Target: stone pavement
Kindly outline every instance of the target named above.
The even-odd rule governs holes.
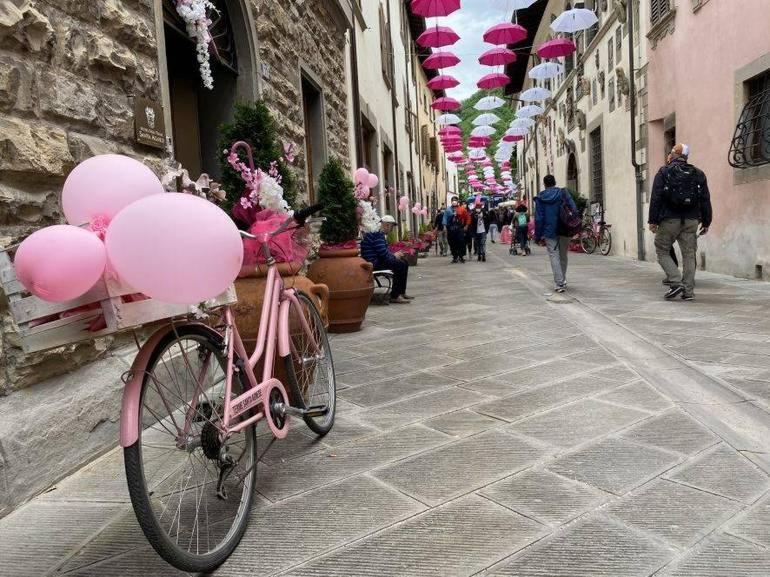
[[[770,504],[767,451],[770,427],[770,348],[770,285],[700,273],[694,302],[663,302],[659,271],[654,265],[598,256],[573,255],[568,299],[551,296],[546,259],[539,248],[529,257],[510,257],[504,246],[490,245],[489,262],[459,265],[431,256],[410,272],[410,293],[419,298],[409,306],[370,307],[364,332],[333,337],[339,392],[338,420],[330,436],[318,441],[298,422],[286,441],[273,443],[259,472],[259,496],[245,540],[216,576],[458,576],[483,575],[529,577],[765,577],[770,574]],[[0,521],[0,576],[169,576],[181,574],[161,561],[144,540],[129,506],[120,453],[115,450]]]

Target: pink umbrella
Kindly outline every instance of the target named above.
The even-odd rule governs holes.
[[[567,56],[575,52],[577,48],[575,44],[572,40],[565,38],[556,38],[542,44],[537,50],[537,54],[544,59],[558,58]]]
[[[461,83],[454,77],[450,75],[439,75],[427,82],[427,86],[432,90],[442,90],[456,87]]]
[[[484,76],[477,82],[477,86],[482,89],[495,89],[506,85],[510,82],[510,78],[506,74],[498,73],[492,73]]]
[[[478,60],[480,64],[490,66],[506,65],[515,62],[517,58],[516,53],[509,49],[500,47],[495,47],[483,53]]]
[[[440,129],[437,133],[441,136],[454,135],[458,135],[462,133],[461,129],[456,126],[448,126]]]
[[[461,108],[461,103],[455,99],[450,97],[443,97],[434,101],[431,105],[432,109],[443,111],[451,111],[456,110]]]
[[[517,43],[527,38],[527,30],[523,27],[517,24],[507,23],[502,23],[492,27],[484,33],[483,40],[488,43],[498,45],[505,45]]]
[[[461,6],[460,0],[412,0],[411,6],[412,10],[415,14],[426,18],[447,16],[458,10]]]
[[[481,166],[484,167],[489,167],[493,166],[493,162],[492,161],[488,159],[484,159],[481,163]]]
[[[502,137],[502,140],[506,142],[515,142],[519,141],[524,140],[524,136],[506,135]]]
[[[432,47],[437,48],[451,45],[456,43],[460,39],[459,35],[450,28],[445,26],[435,26],[424,31],[417,39],[417,44],[423,47]]]
[[[471,138],[469,141],[469,147],[488,147],[491,143],[491,138],[487,137],[478,137],[476,138]]]
[[[423,67],[427,69],[438,69],[449,68],[454,66],[461,62],[461,59],[449,51],[436,51],[423,62]]]

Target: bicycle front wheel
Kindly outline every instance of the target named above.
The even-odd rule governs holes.
[[[162,338],[151,354],[143,382],[139,415],[139,440],[124,450],[125,468],[131,501],[139,523],[146,537],[158,554],[174,567],[191,572],[210,572],[226,560],[238,544],[246,528],[256,483],[256,448],[255,427],[250,425],[223,441],[219,434],[224,410],[227,362],[221,338],[204,327],[193,325],[181,325]],[[236,396],[245,390],[238,373],[234,377],[232,395]],[[240,419],[248,418],[248,411]]]
[[[289,316],[289,325],[291,352],[284,360],[289,383],[295,403],[303,402],[305,408],[323,408],[323,414],[316,416],[304,416],[305,423],[312,431],[321,436],[326,435],[333,426],[336,409],[336,381],[332,355],[325,326],[321,317],[314,303],[305,293],[296,292],[297,304],[292,304]]]
[[[594,235],[592,227],[586,227],[581,231],[580,238],[581,246],[583,250],[586,254],[591,254],[595,251],[596,247],[596,239]]]
[[[601,231],[599,239],[599,243],[601,254],[606,256],[610,253],[612,245],[612,241],[611,232],[605,228]]]

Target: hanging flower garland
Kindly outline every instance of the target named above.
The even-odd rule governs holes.
[[[209,28],[212,22],[208,15],[208,10],[218,12],[211,0],[176,0],[176,10],[185,23],[188,35],[196,41],[196,49],[202,82],[206,88],[213,89],[213,79],[210,64],[210,46],[214,43]]]

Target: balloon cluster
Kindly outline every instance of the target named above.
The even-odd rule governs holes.
[[[63,187],[61,203],[68,225],[57,225],[38,230],[23,241],[17,249],[14,261],[17,278],[31,294],[48,301],[63,302],[83,297],[105,274],[115,277],[138,292],[165,302],[179,304],[196,304],[215,297],[225,291],[240,271],[244,248],[237,227],[224,212],[203,198],[184,193],[166,193],[156,175],[142,163],[122,155],[108,154],[93,157],[81,163],[70,173]]]
[[[356,197],[360,200],[366,200],[370,197],[371,189],[376,188],[379,183],[379,179],[376,174],[369,173],[369,172],[366,168],[360,167],[354,173],[354,180],[356,189],[355,191]]]
[[[380,225],[380,218],[373,205],[373,199],[371,199],[371,190],[377,187],[379,183],[379,179],[376,174],[370,173],[366,168],[362,167],[354,171],[355,190],[355,194],[359,204],[358,209],[361,225],[365,232],[373,232],[379,229]]]

